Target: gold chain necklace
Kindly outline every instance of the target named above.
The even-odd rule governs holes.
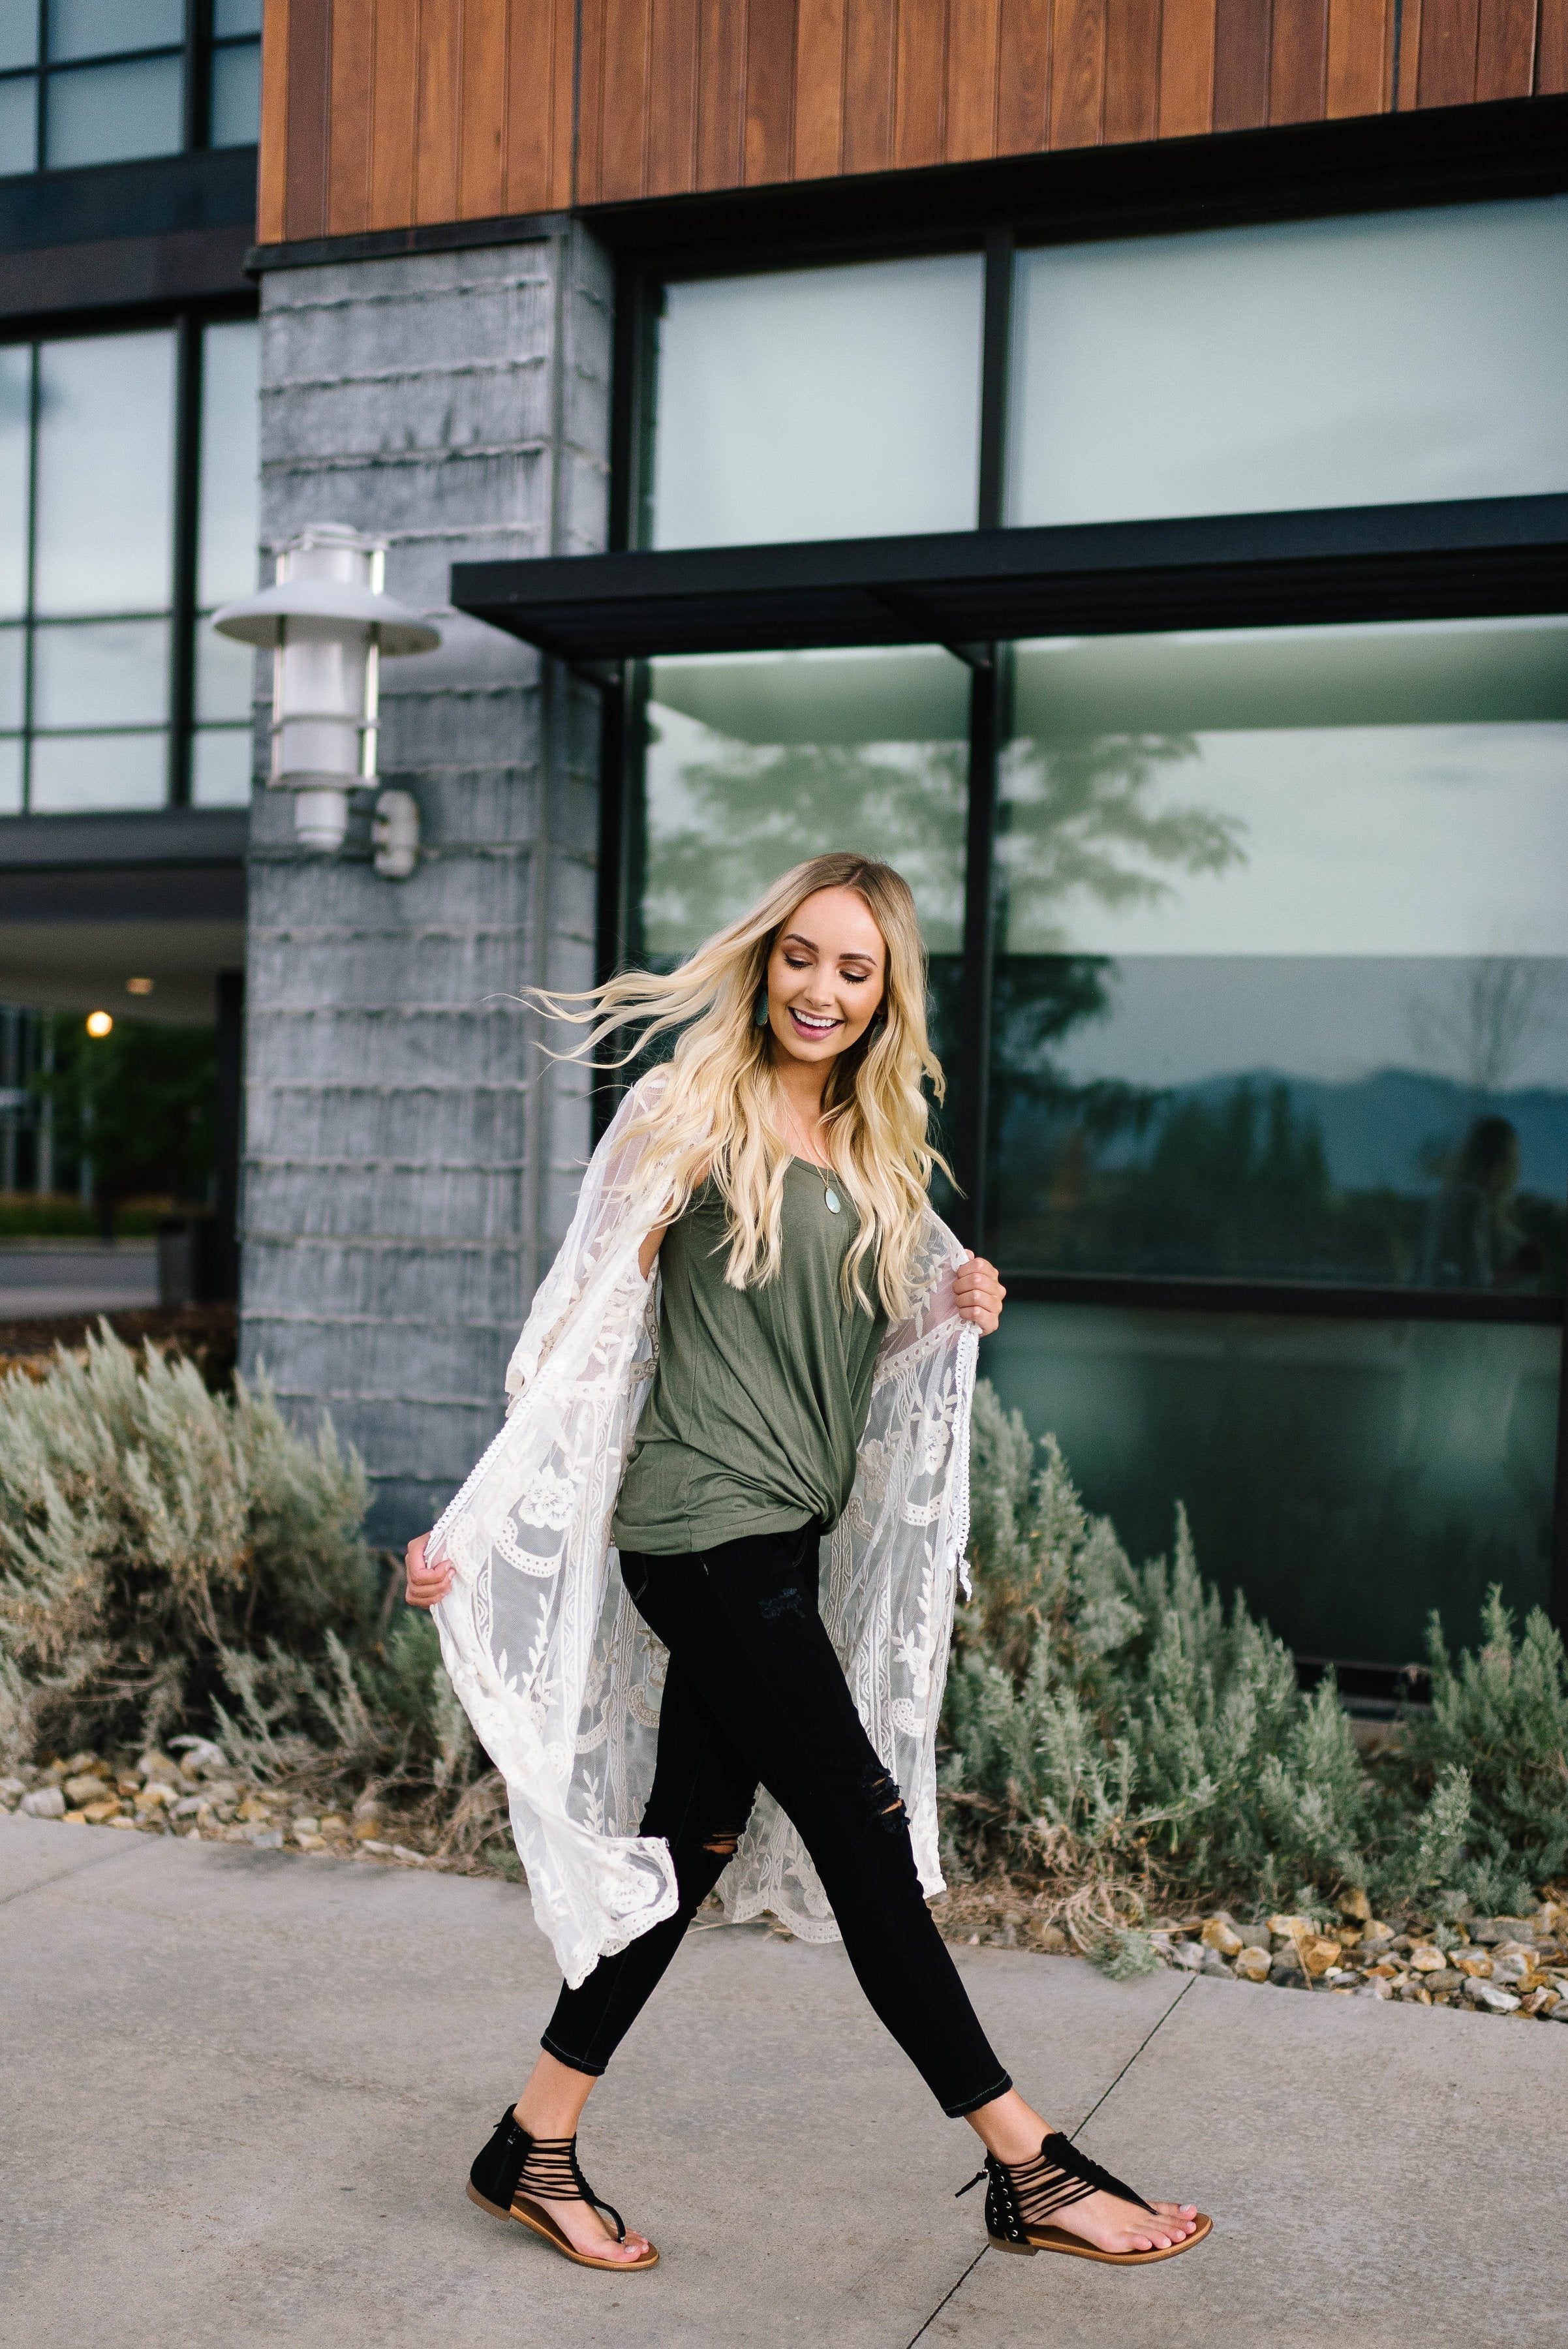
[[[814,1158],[796,1150],[794,1154],[820,1175],[824,1185],[825,1204],[829,1212],[836,1215],[841,1212],[842,1203],[835,1185],[832,1165],[825,1166]],[[796,1139],[801,1138],[798,1121],[792,1107],[785,1103],[790,1126]]]

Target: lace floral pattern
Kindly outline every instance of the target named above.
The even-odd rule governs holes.
[[[536,1296],[507,1374],[507,1422],[433,1529],[429,1554],[452,1559],[454,1587],[435,1612],[445,1665],[479,1739],[507,1784],[512,1825],[539,1921],[569,1983],[674,1910],[678,1893],[667,1844],[635,1832],[651,1784],[666,1654],[628,1599],[607,1529],[658,1349],[656,1285],[639,1275],[637,1254],[669,1195],[665,1170],[624,1130],[662,1071],[646,1077],[621,1108],[587,1171],[571,1231]],[[929,1895],[942,1889],[937,1840],[935,1736],[968,1524],[968,1431],[978,1340],[955,1314],[951,1280],[963,1252],[934,1215],[926,1232],[918,1309],[883,1340],[852,1500],[822,1554],[822,1611],[872,1743],[905,1795],[920,1878]],[[771,1910],[805,1940],[836,1938],[830,1909],[800,1838],[770,1799],[763,1795],[720,1889],[733,1921]]]

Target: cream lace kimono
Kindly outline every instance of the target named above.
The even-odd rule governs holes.
[[[435,1527],[428,1554],[451,1557],[456,1578],[436,1613],[445,1665],[479,1739],[502,1774],[536,1915],[569,1984],[675,1909],[678,1888],[667,1843],[636,1832],[652,1778],[666,1651],[642,1622],[625,1592],[607,1527],[658,1350],[657,1279],[640,1277],[637,1255],[668,1194],[647,1136],[626,1142],[630,1102],[624,1103],[587,1168],[571,1231],[536,1296],[509,1369],[507,1422]],[[969,1424],[978,1336],[956,1317],[951,1281],[963,1252],[934,1214],[925,1234],[917,1311],[888,1332],[880,1350],[851,1503],[823,1550],[822,1613],[874,1746],[904,1793],[922,1886],[940,1892],[934,1751],[956,1587],[967,1539]],[[763,1795],[720,1887],[731,1921],[771,1910],[806,1940],[837,1937],[815,1868],[789,1822]],[[640,1081],[632,1100],[665,1080],[658,1070]]]

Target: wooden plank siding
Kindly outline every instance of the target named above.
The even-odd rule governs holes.
[[[1568,0],[266,0],[258,234],[271,243],[783,182],[1529,96],[1568,89]]]

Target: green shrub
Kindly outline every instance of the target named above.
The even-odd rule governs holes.
[[[1365,1890],[1386,1909],[1446,1891],[1497,1909],[1562,1872],[1568,1860],[1568,1788],[1563,1764],[1568,1701],[1561,1641],[1537,1616],[1516,1648],[1506,1614],[1493,1599],[1485,1650],[1451,1666],[1434,1626],[1432,1713],[1411,1716],[1395,1756],[1376,1770],[1363,1762],[1331,1676],[1303,1696],[1290,1652],[1236,1596],[1229,1610],[1201,1577],[1179,1506],[1171,1557],[1132,1567],[1107,1521],[1086,1516],[1054,1438],[1045,1439],[1040,1468],[1020,1414],[1007,1415],[984,1382],[975,1397],[971,1605],[959,1615],[947,1703],[947,1847],[960,1868],[1033,1878],[1055,1895],[1058,1919],[1083,1944],[1112,1936],[1113,1962],[1127,1971],[1144,1961],[1128,1930],[1153,1906],[1227,1904],[1254,1914],[1287,1906],[1325,1916],[1346,1889]]]
[[[286,1422],[265,1380],[214,1396],[190,1361],[168,1361],[151,1346],[138,1359],[104,1326],[80,1362],[62,1350],[43,1380],[17,1371],[0,1382],[0,1752],[14,1762],[40,1748],[153,1744],[175,1729],[218,1733],[233,1761],[273,1775],[327,1755],[384,1778],[412,1775],[440,1786],[465,1775],[472,1752],[428,1619],[405,1619],[388,1640],[377,1621],[378,1572],[361,1532],[369,1489],[361,1462],[339,1447],[327,1423],[309,1440]]]

